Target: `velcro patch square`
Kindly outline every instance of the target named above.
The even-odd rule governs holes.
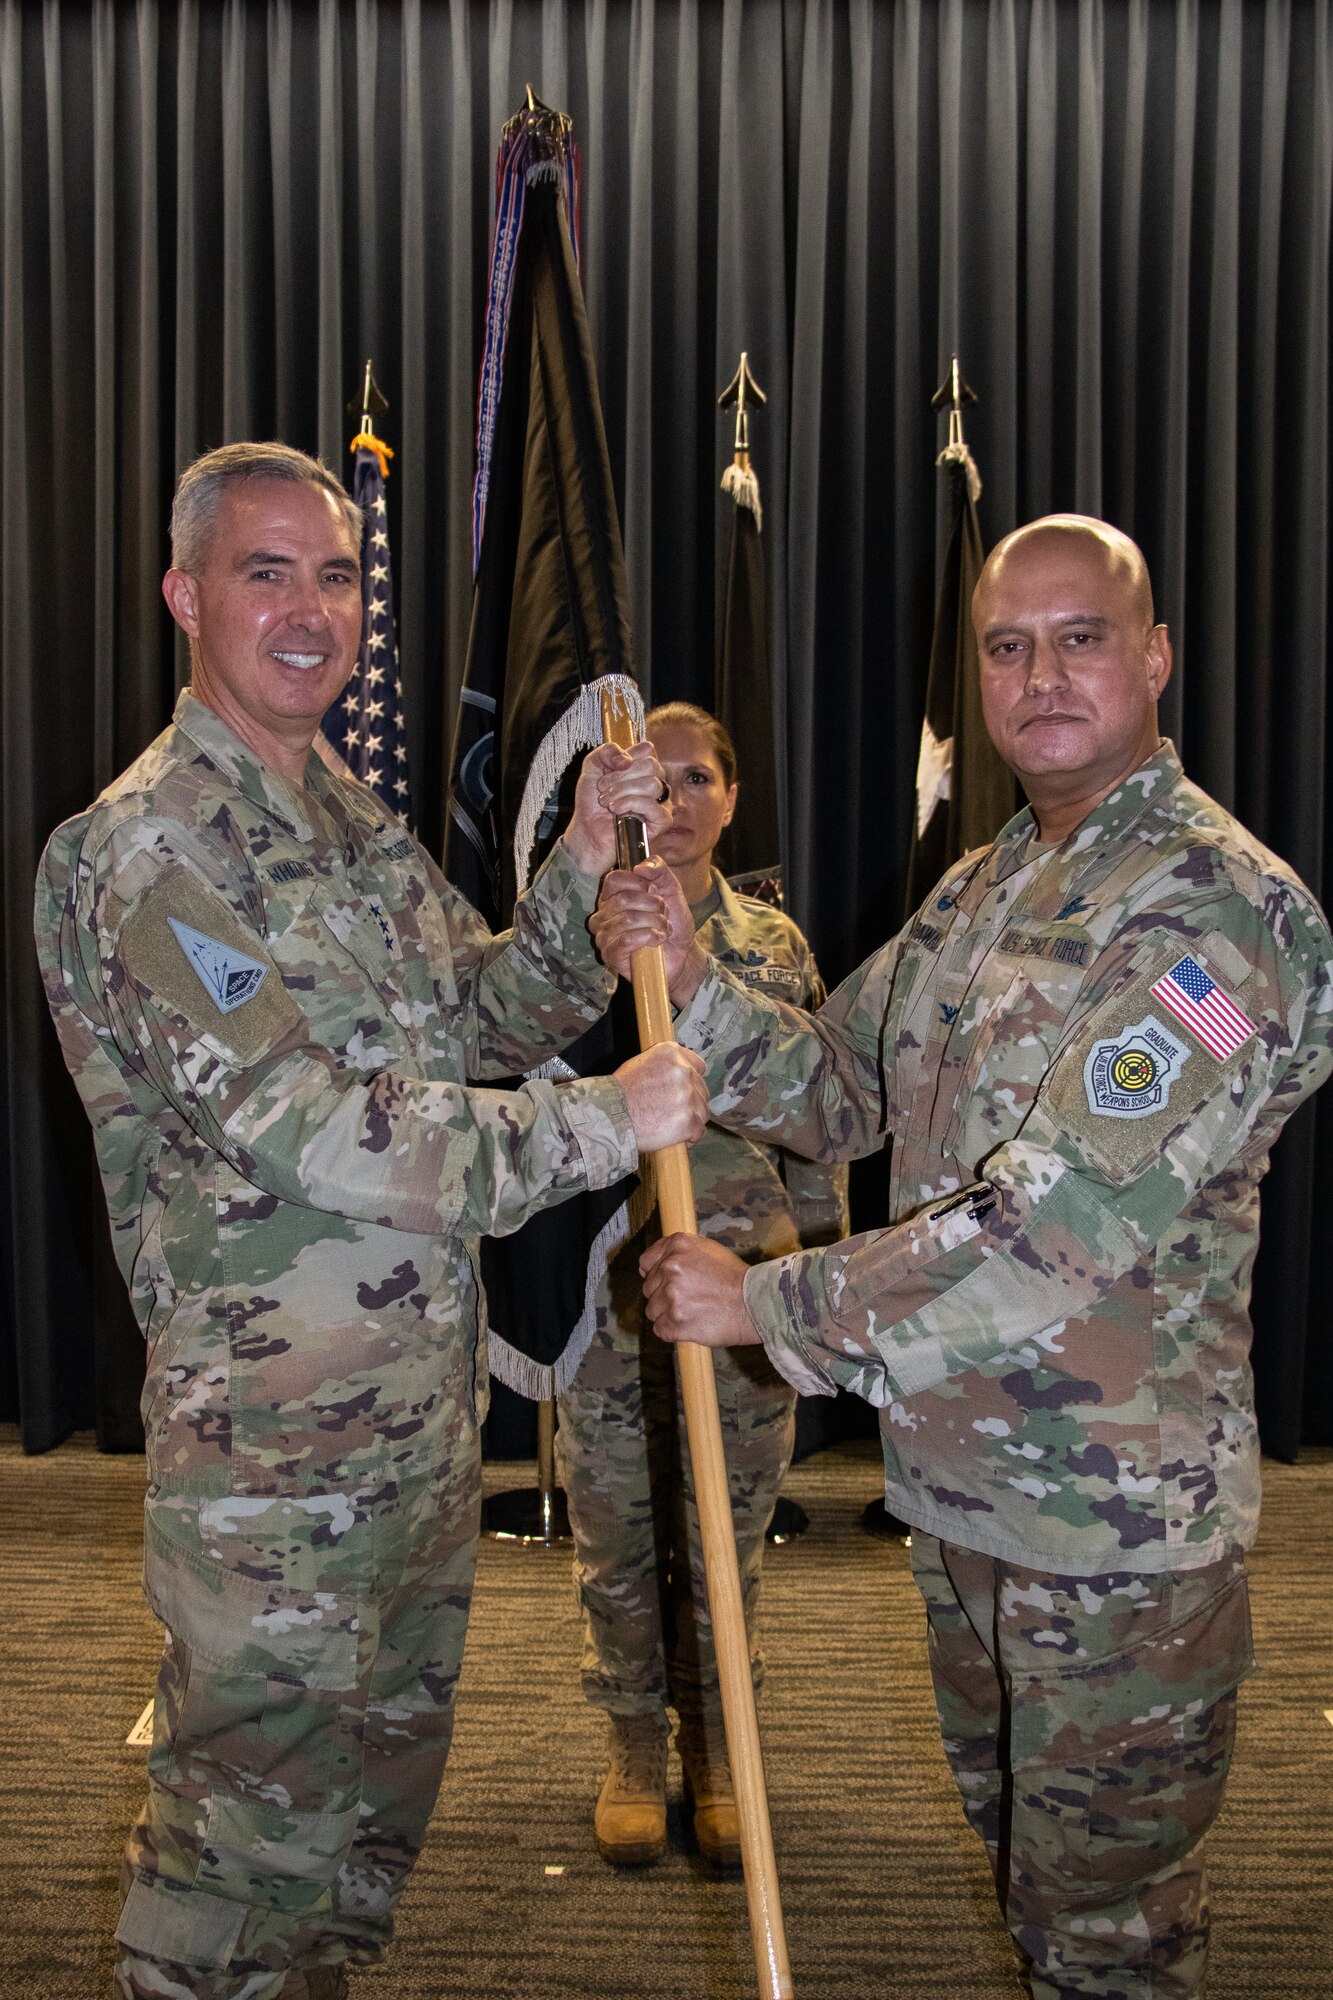
[[[274,969],[257,934],[242,924],[224,898],[185,865],[177,863],[162,871],[139,899],[121,929],[117,951],[127,974],[145,996],[189,1024],[191,1031],[229,1061],[247,1064],[270,1052],[285,1036],[303,1040],[307,1032],[304,1017],[279,976],[266,976]]]
[[[1256,1033],[1255,1025],[1191,955],[1181,958],[1151,989],[1152,996],[1184,1024],[1218,1061],[1224,1061]]]
[[[1161,951],[1121,993],[1102,1002],[1061,1051],[1042,1087],[1041,1098],[1075,1145],[1120,1183],[1138,1174],[1205,1110],[1210,1113],[1209,1144],[1220,1140],[1227,1126],[1241,1116],[1230,1082],[1245,1058],[1238,1047],[1220,1063],[1178,1025],[1173,1012],[1157,1005],[1157,989],[1180,958],[1180,940],[1164,938]]]

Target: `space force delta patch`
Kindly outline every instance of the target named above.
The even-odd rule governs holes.
[[[222,1013],[229,1013],[254,997],[266,976],[268,968],[236,949],[206,935],[174,917],[168,916],[168,924],[210,998]]]
[[[1147,1117],[1165,1107],[1172,1085],[1180,1075],[1189,1054],[1188,1047],[1158,1019],[1148,1016],[1113,1037],[1096,1042],[1084,1064],[1084,1080],[1088,1106],[1097,1115],[1120,1119]]]

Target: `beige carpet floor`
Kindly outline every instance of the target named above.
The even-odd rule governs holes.
[[[765,1613],[770,1679],[762,1723],[795,1986],[801,2000],[1009,2000],[1018,1992],[981,1857],[961,1821],[932,1720],[919,1610],[902,1549],[867,1539],[858,1518],[878,1479],[873,1445],[836,1447],[795,1469],[787,1489],[813,1516],[809,1535],[767,1557]],[[577,1621],[566,1554],[484,1547],[453,1755],[427,1851],[405,1906],[393,1959],[356,1987],[369,2000],[738,2000],[756,1992],[741,1882],[715,1875],[692,1853],[676,1806],[669,1857],[651,1872],[613,1873],[597,1859],[589,1838],[602,1732],[577,1692]],[[23,1459],[13,1431],[0,1430],[0,2000],[79,2000],[107,1994],[118,1848],[139,1800],[143,1753],[123,1744],[151,1689],[158,1635],[137,1591],[142,1467],[137,1460],[103,1458],[79,1439],[44,1459]],[[1333,1539],[1333,1451],[1265,1469],[1265,1522],[1251,1568],[1261,1673],[1244,1691],[1238,1760],[1212,1851],[1217,1910],[1211,2000],[1322,2000],[1333,1991]],[[489,1467],[488,1485],[523,1483],[532,1468]]]

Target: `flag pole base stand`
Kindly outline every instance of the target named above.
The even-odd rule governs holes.
[[[882,1498],[877,1498],[867,1504],[861,1515],[862,1530],[877,1539],[896,1542],[906,1545],[911,1539],[911,1527],[891,1513]]]
[[[780,1496],[776,1503],[773,1515],[765,1534],[765,1542],[771,1545],[781,1545],[797,1540],[806,1533],[810,1524],[809,1517],[800,1504]]]
[[[481,1532],[491,1539],[528,1546],[550,1548],[570,1543],[572,1539],[565,1496],[559,1488],[548,1490],[531,1487],[504,1491],[490,1496],[483,1501],[481,1512]]]

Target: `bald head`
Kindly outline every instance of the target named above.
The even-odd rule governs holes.
[[[983,713],[994,745],[1025,787],[1045,838],[1062,838],[1158,748],[1157,700],[1170,672],[1171,652],[1166,628],[1155,623],[1150,582],[1142,553],[1131,539],[1105,522],[1077,515],[1052,515],[1026,525],[1003,539],[990,554],[975,589],[972,608],[979,653]]]
[[[1016,555],[1044,542],[1056,547],[1066,538],[1071,549],[1084,551],[1089,559],[1103,564],[1107,577],[1133,594],[1137,614],[1149,628],[1155,623],[1152,590],[1146,561],[1138,545],[1122,531],[1099,519],[1075,514],[1053,514],[1019,527],[1001,540],[990,553],[977,584],[973,598],[974,616],[977,599]]]

